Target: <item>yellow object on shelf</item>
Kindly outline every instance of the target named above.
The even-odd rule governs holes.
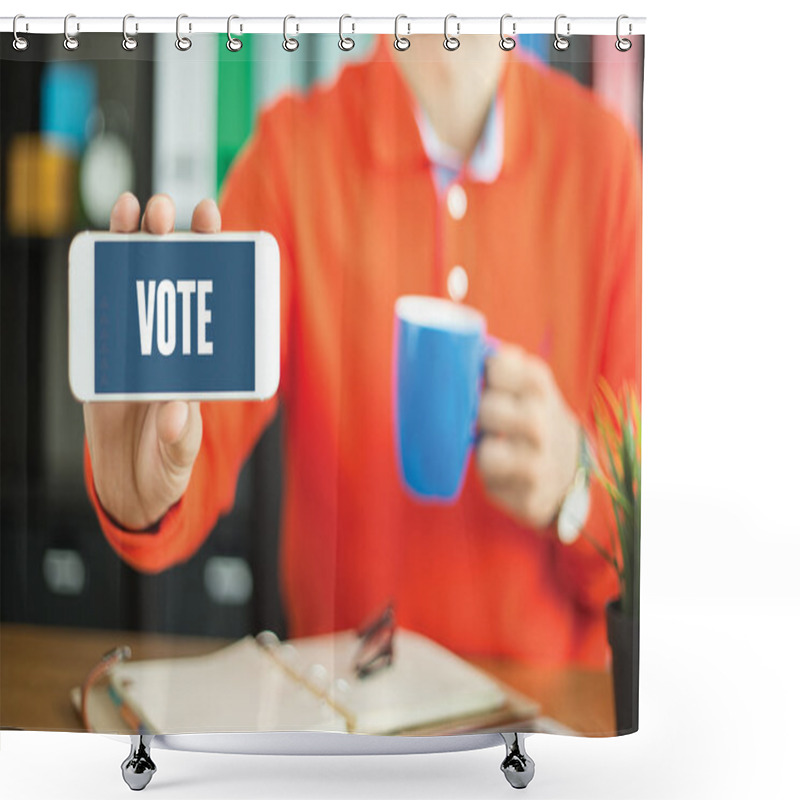
[[[70,233],[74,227],[76,204],[77,159],[66,150],[51,141],[44,140],[37,134],[25,133],[15,135],[9,146],[7,177],[7,187],[6,220],[9,233],[18,236],[53,237]]]

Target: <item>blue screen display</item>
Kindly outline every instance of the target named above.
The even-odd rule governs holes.
[[[97,394],[180,392],[242,392],[255,390],[255,243],[231,241],[141,241],[95,242],[95,390]]]

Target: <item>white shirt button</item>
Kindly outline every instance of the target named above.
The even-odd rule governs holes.
[[[465,215],[467,208],[467,198],[465,190],[461,185],[456,183],[449,188],[447,194],[447,205],[449,213],[454,220],[461,220]]]
[[[448,293],[451,299],[456,302],[462,302],[467,295],[469,284],[469,279],[466,271],[461,265],[456,265],[449,271],[447,282]]]

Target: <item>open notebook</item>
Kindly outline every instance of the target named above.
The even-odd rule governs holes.
[[[381,734],[408,733],[435,734],[499,728],[513,720],[530,720],[536,715],[537,706],[426,637],[398,627],[394,637],[394,659],[390,665],[362,679],[355,676],[352,660],[360,642],[354,630],[266,645],[248,636],[212,654],[194,657],[125,662],[111,669],[107,689],[116,706],[124,706],[139,719],[142,732],[177,733],[305,730]]]

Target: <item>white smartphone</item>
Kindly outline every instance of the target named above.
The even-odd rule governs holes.
[[[69,252],[69,376],[72,393],[80,401],[147,401],[177,399],[267,399],[278,390],[280,362],[280,289],[278,244],[270,234],[262,232],[230,232],[214,234],[174,233],[165,235],[82,232],[73,239]]]

